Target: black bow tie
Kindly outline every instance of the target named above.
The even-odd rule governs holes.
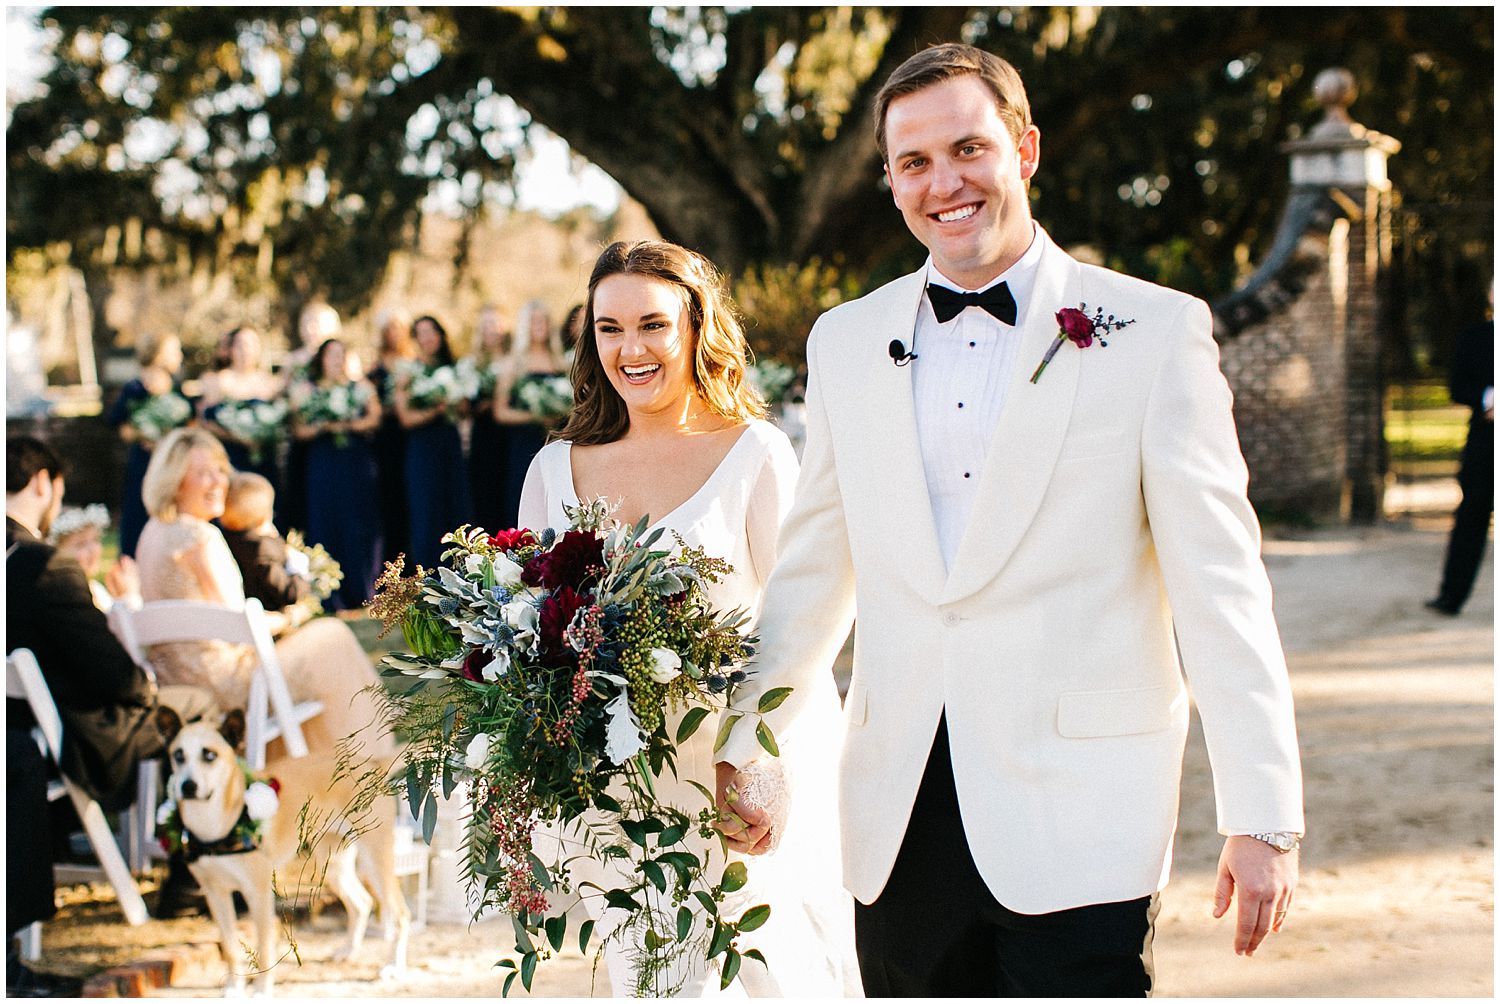
[[[976,293],[956,291],[939,285],[927,284],[927,294],[938,323],[945,323],[953,319],[966,307],[973,306],[983,309],[1002,322],[1014,326],[1017,318],[1017,304],[1006,282],[1001,282],[981,292]]]

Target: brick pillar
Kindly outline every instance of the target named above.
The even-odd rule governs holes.
[[[1353,75],[1343,68],[1321,72],[1314,84],[1314,93],[1325,109],[1325,117],[1306,137],[1287,142],[1282,149],[1289,153],[1293,192],[1322,192],[1338,204],[1349,225],[1346,242],[1340,241],[1343,260],[1329,265],[1345,277],[1341,310],[1345,381],[1345,453],[1343,489],[1351,522],[1372,523],[1382,516],[1384,481],[1387,464],[1384,437],[1385,388],[1380,325],[1382,280],[1391,260],[1390,208],[1391,188],[1386,169],[1388,157],[1401,149],[1398,141],[1369,130],[1352,121],[1347,110],[1357,96]]]

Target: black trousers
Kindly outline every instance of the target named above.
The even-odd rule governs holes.
[[[6,760],[6,888],[7,936],[34,922],[51,918],[55,911],[51,837],[47,796],[48,766],[28,729],[8,728]]]
[[[1152,939],[1158,904],[1156,895],[1128,902],[1093,905],[1041,915],[1024,915],[1008,909],[994,898],[975,867],[963,830],[952,773],[945,719],[940,723],[902,845],[889,882],[875,904],[856,904],[856,943],[865,991],[868,997],[954,996],[1118,997],[1149,996],[1153,983]]]
[[[1486,547],[1494,505],[1494,425],[1479,415],[1473,419],[1462,455],[1458,479],[1462,494],[1460,506],[1456,509],[1437,601],[1453,611],[1459,610],[1470,596]]]

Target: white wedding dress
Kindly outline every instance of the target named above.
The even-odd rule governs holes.
[[[854,948],[852,899],[841,886],[836,777],[843,725],[832,675],[820,682],[804,713],[777,737],[791,793],[787,828],[775,849],[765,855],[732,858],[747,862],[748,884],[728,899],[721,910],[729,918],[758,903],[771,905],[771,917],[762,928],[739,937],[739,950],[760,949],[770,968],[747,959],[727,991],[720,991],[718,975],[699,958],[672,975],[682,984],[677,996],[830,997],[862,995]],[[709,589],[711,602],[720,610],[743,608],[758,616],[762,591],[775,560],[777,532],[790,505],[797,474],[796,456],[786,436],[767,421],[752,421],[705,483],[692,497],[651,525],[668,531],[657,546],[671,547],[673,530],[688,544],[731,563],[735,572]],[[567,526],[563,505],[578,505],[572,474],[570,442],[553,442],[537,454],[528,472],[517,525],[534,529]],[[689,778],[713,791],[715,723],[711,717],[679,750],[677,780],[669,775],[656,781],[658,794],[692,815],[706,805],[703,795],[686,783]],[[614,996],[632,996],[631,951],[616,939],[605,952]],[[609,872],[619,864],[578,861],[572,866],[575,880],[592,880],[607,889],[623,883]],[[617,923],[596,896],[585,899],[599,937],[606,935]],[[726,864],[717,843],[698,839],[689,849],[701,856],[713,848],[714,876]]]

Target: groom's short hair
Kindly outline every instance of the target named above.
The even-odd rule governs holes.
[[[932,46],[912,56],[893,72],[876,97],[875,112],[876,139],[883,163],[888,160],[886,140],[886,118],[890,104],[895,100],[946,80],[965,75],[975,75],[990,88],[996,100],[1001,116],[1013,138],[1017,141],[1032,123],[1029,104],[1020,75],[1006,60],[973,46],[957,43],[945,43]]]

